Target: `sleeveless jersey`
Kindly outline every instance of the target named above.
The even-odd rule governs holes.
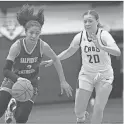
[[[100,49],[96,47],[94,43],[92,41],[88,41],[87,35],[85,29],[82,34],[82,38],[80,43],[82,58],[82,66],[81,70],[84,71],[93,73],[96,72],[94,73],[102,72],[106,71],[110,69],[113,71],[111,64],[111,59],[109,54],[103,50]],[[103,30],[104,29],[101,29],[99,28],[96,35],[97,35],[98,42],[101,42],[102,44],[101,34]]]
[[[40,38],[38,41],[36,45],[31,53],[28,53],[26,50],[26,48],[24,44],[25,44],[25,39],[23,38],[24,39],[20,39],[20,45],[21,49],[19,54],[15,59],[14,63],[13,68],[14,73],[21,77],[29,79],[29,80],[32,79],[37,76],[39,72],[39,68],[41,61],[42,57],[41,52],[40,48],[41,50],[41,43]]]

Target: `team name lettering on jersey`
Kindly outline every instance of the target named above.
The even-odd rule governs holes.
[[[35,72],[35,69],[33,69],[31,64],[36,63],[38,61],[38,57],[33,57],[35,58],[20,58],[20,63],[23,64],[30,64],[28,65],[27,65],[25,70],[20,70],[19,69],[18,74],[30,74]]]
[[[100,52],[100,49],[96,47],[92,46],[93,47],[85,46],[84,48],[84,52],[87,53],[92,51],[96,52]]]
[[[24,70],[18,71],[18,74],[30,74],[35,72],[35,70],[33,69],[29,69],[31,70]]]
[[[39,57],[35,57],[33,58],[20,58],[20,63],[33,63],[37,62],[38,58]]]

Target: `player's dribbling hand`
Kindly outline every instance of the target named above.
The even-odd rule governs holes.
[[[51,66],[53,64],[53,60],[46,60],[48,61],[43,61],[39,64],[41,65],[45,65],[45,67]]]
[[[25,78],[20,77],[16,80],[19,81],[29,81],[27,82],[31,83],[31,81]]]
[[[73,90],[71,86],[65,81],[63,81],[63,83],[62,81],[60,85],[61,87],[61,96],[64,92],[65,89],[66,95],[69,96],[67,97],[72,96],[72,90]]]

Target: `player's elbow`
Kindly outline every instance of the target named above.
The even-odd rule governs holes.
[[[14,73],[10,70],[6,68],[5,69],[4,67],[3,72],[4,77],[9,78],[11,81],[16,82],[19,77],[19,76]]]
[[[55,56],[52,58],[53,62],[54,63],[55,63],[59,61],[60,61],[58,57],[56,56]]]
[[[3,68],[3,76],[6,77],[7,69]]]
[[[68,53],[71,57],[74,53],[75,55],[75,53],[77,50],[78,49],[74,47],[74,49],[72,46],[72,48],[68,50]]]
[[[8,73],[9,70],[4,68],[3,71],[3,76],[7,78],[8,78],[8,74],[9,72]]]
[[[119,48],[117,47],[115,47],[111,52],[112,55],[115,56],[120,56],[121,54],[121,52]]]
[[[8,73],[11,71],[5,68],[3,68],[3,75],[4,77],[8,77]]]
[[[6,77],[11,70],[12,69],[13,61],[9,60],[6,60],[6,63],[3,69],[3,75]]]
[[[120,56],[121,54],[121,52],[118,52],[116,56]]]
[[[120,56],[121,54],[121,52],[119,48],[116,52],[116,55],[114,56]]]

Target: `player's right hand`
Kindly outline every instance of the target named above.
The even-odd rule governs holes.
[[[46,60],[48,61],[43,61],[39,64],[41,65],[45,65],[45,67],[51,66],[53,64],[53,60]]]
[[[65,89],[66,95],[69,96],[67,97],[72,96],[72,92],[73,90],[71,86],[65,81],[63,81],[63,83],[62,81],[60,85],[61,89],[61,95],[63,95]]]
[[[19,81],[26,81],[30,83],[31,83],[31,81],[25,78],[20,77],[16,80]]]

